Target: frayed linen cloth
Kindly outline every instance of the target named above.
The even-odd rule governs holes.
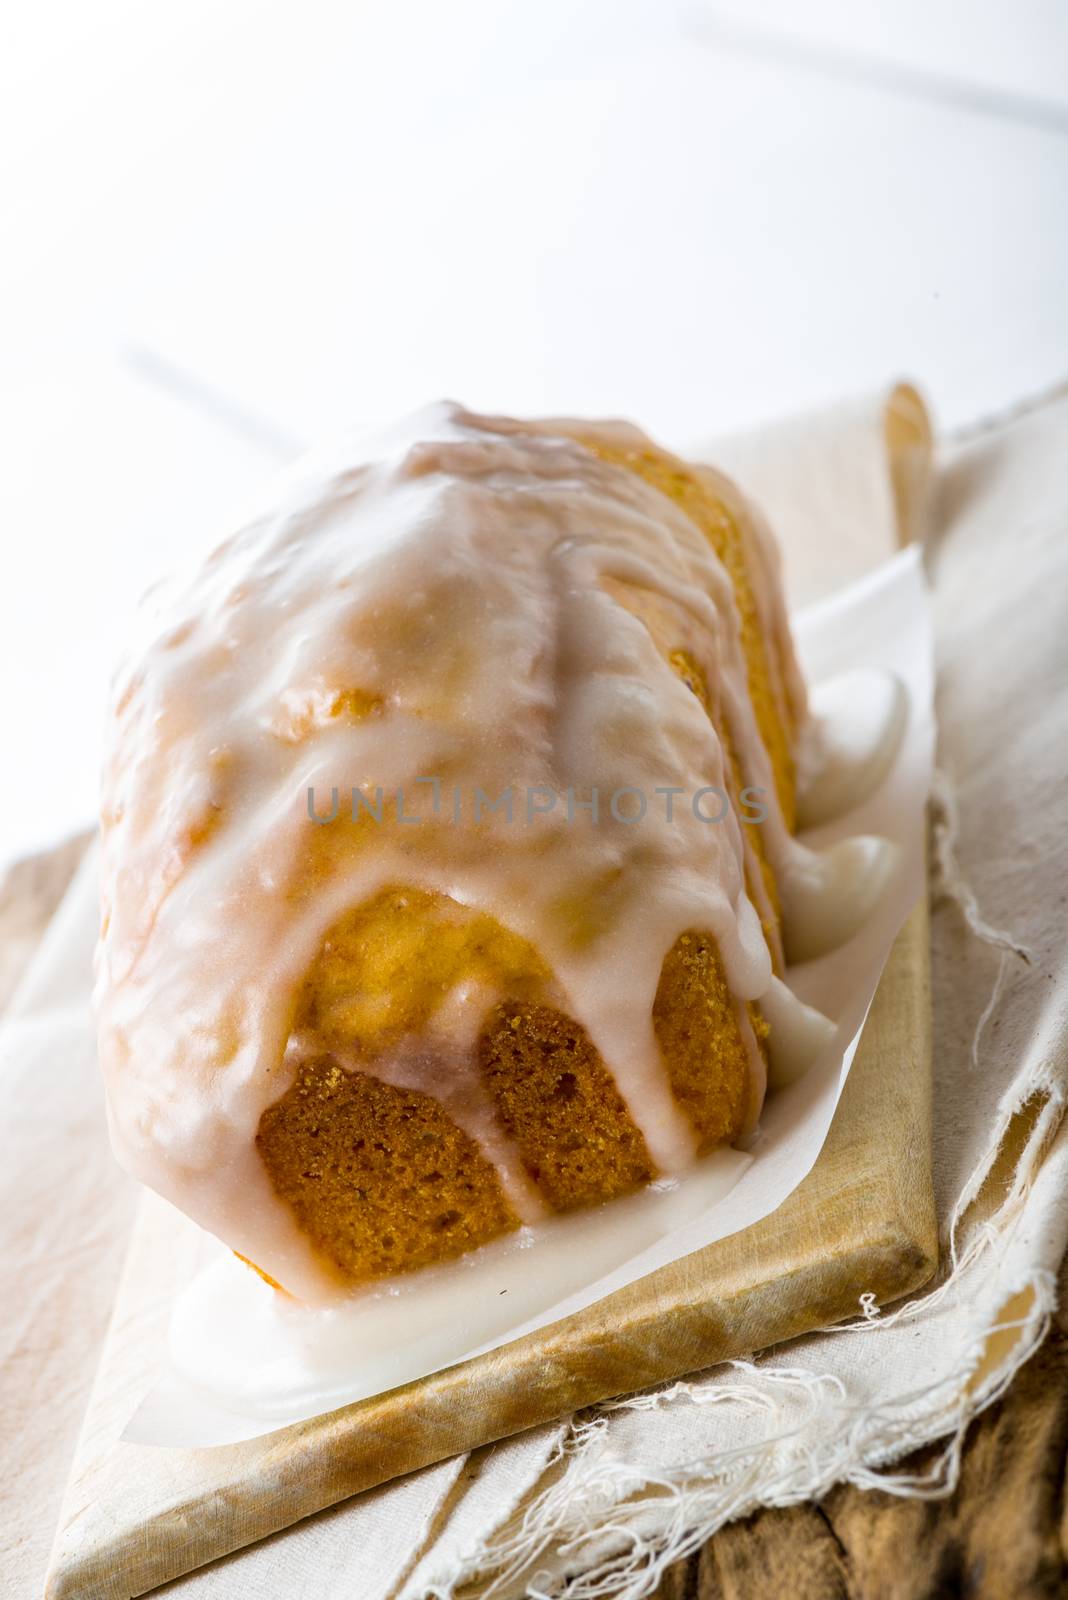
[[[902,387],[890,395],[697,451],[732,473],[765,507],[784,545],[791,592],[811,599],[882,560],[903,537],[922,537],[935,603],[940,744],[931,826],[935,1172],[944,1264],[934,1287],[886,1310],[858,1283],[857,1320],[519,1436],[378,1488],[168,1586],[182,1600],[274,1600],[305,1592],[331,1600],[513,1600],[523,1596],[643,1600],[669,1566],[731,1520],[760,1506],[799,1503],[844,1480],[905,1495],[938,1496],[954,1486],[966,1425],[1006,1387],[1047,1331],[1068,1236],[1068,1140],[1061,1122],[1068,1089],[1068,994],[1061,928],[1068,910],[1068,847],[1061,821],[1068,766],[1068,389],[932,448],[920,399]],[[133,1212],[134,1189],[110,1162],[87,1022],[88,961],[92,930],[62,908],[0,1031],[6,1118],[0,1124],[0,1350],[5,1448],[0,1562],[15,1597],[36,1596]],[[920,1476],[896,1465],[913,1448],[941,1439],[943,1448]]]

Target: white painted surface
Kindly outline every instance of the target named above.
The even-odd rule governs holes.
[[[346,418],[386,415],[445,392],[487,407],[629,412],[668,438],[739,425],[907,373],[923,381],[944,424],[961,421],[1068,375],[1068,10],[1050,0],[958,4],[663,0],[418,3],[265,7],[248,0],[189,0],[182,8],[47,0],[0,25],[0,209],[8,234],[0,260],[0,523],[9,580],[0,589],[0,666],[8,757],[0,797],[0,860],[56,836],[91,816],[102,687],[135,594],[184,550],[202,548],[285,450]],[[173,367],[190,381],[161,387]]]

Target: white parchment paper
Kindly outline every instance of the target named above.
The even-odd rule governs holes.
[[[340,1309],[309,1310],[281,1297],[207,1235],[202,1235],[201,1267],[174,1306],[169,1349],[160,1351],[161,1376],[132,1419],[123,1437],[144,1444],[196,1447],[238,1442],[379,1393],[487,1351],[564,1318],[658,1268],[761,1220],[785,1200],[810,1170],[823,1144],[892,942],[924,890],[924,811],[931,780],[934,743],[932,633],[919,552],[912,548],[793,621],[805,678],[814,687],[842,673],[870,667],[893,673],[908,693],[907,723],[893,768],[872,796],[833,822],[802,837],[819,850],[855,834],[872,834],[893,840],[900,853],[898,871],[878,906],[856,936],[833,953],[789,971],[790,987],[838,1024],[834,1038],[800,1080],[769,1095],[758,1132],[745,1151],[717,1151],[681,1180],[652,1186],[650,1191],[488,1247],[456,1262],[366,1293]]]

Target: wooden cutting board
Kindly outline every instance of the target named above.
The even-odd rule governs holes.
[[[823,1151],[808,1177],[775,1212],[758,1224],[656,1272],[572,1317],[482,1356],[383,1395],[238,1445],[202,1450],[161,1449],[122,1442],[119,1435],[153,1382],[174,1292],[189,1278],[189,1232],[168,1208],[149,1195],[139,1215],[65,1498],[47,1580],[47,1600],[127,1600],[369,1487],[598,1402],[745,1354],[856,1314],[862,1290],[887,1303],[922,1286],[937,1269],[937,1237],[931,1162],[931,1071],[927,908],[918,905],[894,945]]]

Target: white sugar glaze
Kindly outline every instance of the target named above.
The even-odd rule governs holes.
[[[787,832],[751,706],[732,585],[702,532],[663,494],[565,436],[572,423],[525,425],[440,405],[376,440],[349,440],[298,469],[271,510],[226,542],[192,578],[151,595],[140,640],[116,680],[114,731],[104,777],[103,921],[96,994],[113,1144],[127,1168],[305,1300],[337,1294],[269,1183],[254,1144],[261,1113],[289,1088],[295,1067],[286,1046],[296,991],[334,921],[385,886],[410,885],[485,911],[528,940],[552,970],[559,1003],[592,1037],[662,1173],[677,1173],[693,1161],[694,1135],[668,1091],[650,1017],[663,960],[681,932],[698,927],[714,934],[739,1011],[773,987],[772,956],[746,889],[747,829],[732,812],[712,826],[685,804],[652,805],[657,789],[727,788],[723,749],[699,701],[662,658],[645,626],[613,596],[637,586],[669,607],[678,642],[716,687],[746,785],[763,792],[765,845],[788,907],[795,901],[812,930],[801,941],[809,955],[855,926],[870,898],[878,850],[868,848],[868,873],[827,872]],[[516,1156],[495,1125],[465,1050],[494,996],[458,989],[431,1048],[403,1048],[372,1071],[440,1096],[493,1163],[520,1217],[534,1222],[541,1210]],[[805,714],[768,535],[731,485],[714,477],[717,493],[752,528],[751,577],[760,616],[785,665],[795,714]],[[782,983],[768,998],[792,1051],[787,1076],[820,1034]],[[418,822],[402,826],[388,797],[383,825],[345,821],[345,796],[380,788]],[[608,795],[636,788],[651,801],[640,825],[603,815]],[[470,820],[475,786],[492,798],[512,787],[518,810]],[[339,828],[353,839],[309,877],[308,856]],[[595,786],[603,798],[598,826],[581,810],[568,822],[563,796],[586,800]],[[752,1039],[751,1125],[764,1098],[763,1061]],[[339,790],[339,819],[320,828],[307,815],[310,788],[322,813]],[[526,821],[521,796],[551,790],[561,801]],[[622,424],[601,425],[602,435],[640,449],[645,437]],[[603,907],[595,936],[562,906]],[[353,693],[378,710],[358,721],[336,713]],[[460,821],[433,793],[418,777],[439,778],[443,798],[461,792]]]
[[[453,1261],[371,1285],[340,1303],[310,1307],[278,1294],[227,1252],[222,1252],[191,1281],[175,1302],[167,1339],[172,1370],[221,1408],[277,1425],[323,1412],[416,1379],[449,1364],[546,1310],[619,1266],[661,1236],[713,1207],[731,1190],[754,1157],[723,1147],[700,1159],[681,1178],[664,1179],[606,1205],[552,1217],[508,1235]]]

